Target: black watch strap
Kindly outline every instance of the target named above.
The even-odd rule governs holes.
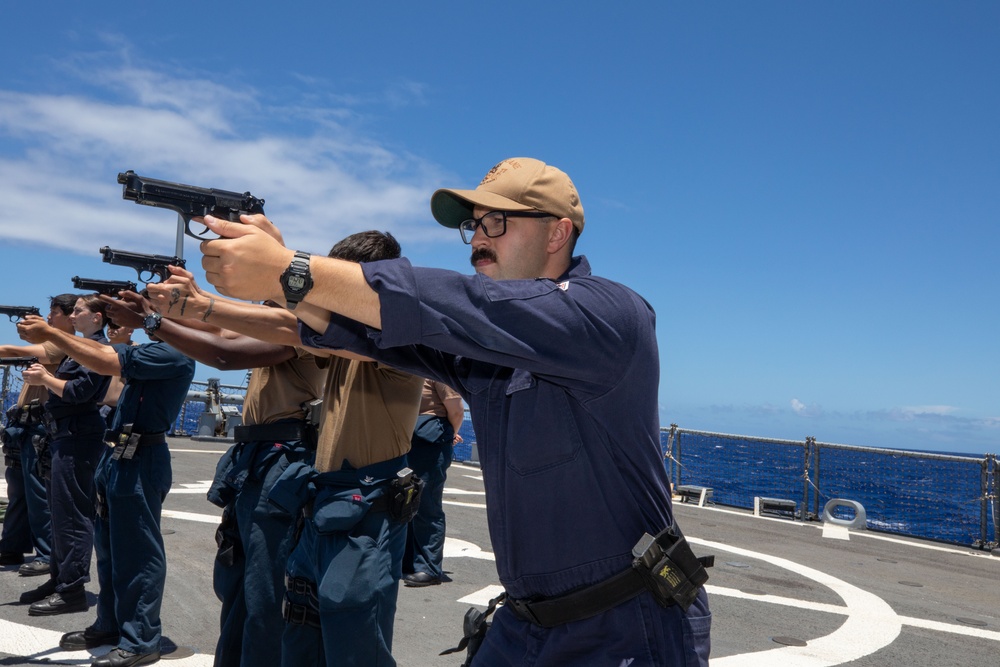
[[[288,309],[293,310],[302,301],[313,285],[310,269],[310,254],[302,251],[297,250],[290,264],[280,278],[281,284]]]

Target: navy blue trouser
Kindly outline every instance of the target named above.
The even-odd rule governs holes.
[[[24,430],[19,426],[3,429],[1,436],[4,444],[4,460],[10,464],[5,467],[4,475],[7,486],[7,505],[0,536],[0,552],[23,554],[31,550],[31,539],[25,491],[20,444]]]
[[[172,474],[168,445],[140,445],[132,459],[112,459],[112,448],[106,447],[97,475],[97,491],[106,509],[106,518],[100,515],[96,523],[95,538],[98,579],[100,587],[97,605],[97,619],[93,625],[99,631],[120,633],[119,648],[135,653],[149,653],[160,649],[161,629],[160,611],[166,574],[166,558],[160,527],[162,504],[171,486]]]
[[[290,441],[285,443],[263,442],[237,443],[220,460],[215,483],[228,485],[237,495],[227,507],[223,530],[233,542],[222,547],[215,561],[213,583],[216,594],[222,603],[220,634],[215,655],[214,667],[278,667],[281,659],[281,639],[285,624],[281,609],[285,588],[285,567],[292,546],[295,518],[267,502],[267,493],[292,461],[312,462],[315,452],[302,441]]]
[[[661,608],[649,593],[644,593],[598,616],[547,629],[519,619],[506,605],[499,607],[482,644],[472,663],[473,667],[561,667],[567,665],[606,665],[610,667],[708,667],[711,619],[706,592],[702,589],[698,598],[685,614],[677,605]]]
[[[49,562],[51,550],[51,529],[45,483],[36,470],[37,455],[32,442],[32,436],[44,434],[41,424],[6,428],[7,436],[14,447],[19,447],[19,466],[9,466],[5,473],[9,501],[0,539],[0,551],[27,553],[35,550],[35,561]]]
[[[396,666],[391,653],[394,620],[405,539],[405,525],[392,519],[383,511],[369,511],[370,501],[384,493],[384,485],[374,489],[358,486],[328,485],[323,482],[342,473],[321,473],[316,480],[318,490],[298,541],[288,560],[287,571],[291,579],[309,583],[310,592],[287,592],[287,599],[296,606],[309,609],[310,622],[290,622],[286,624],[282,641],[282,666],[299,667],[310,665],[373,667]],[[392,460],[387,467],[399,470],[399,460]]]
[[[90,567],[94,541],[94,509],[95,505],[94,478],[98,462],[106,448],[101,434],[94,434],[55,438],[49,443],[52,460],[50,479],[46,481],[51,523],[51,574],[58,592],[79,587],[90,580]]]
[[[403,573],[425,573],[439,579],[442,575],[443,556],[446,528],[446,519],[442,502],[447,469],[452,464],[454,429],[446,419],[429,415],[420,415],[414,430],[411,450],[407,455],[408,465],[424,482],[418,513],[408,525],[406,549],[403,562]]]

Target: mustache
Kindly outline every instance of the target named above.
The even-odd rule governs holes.
[[[495,252],[487,248],[480,248],[473,251],[470,258],[470,262],[474,267],[478,261],[484,259],[496,262],[497,258]]]

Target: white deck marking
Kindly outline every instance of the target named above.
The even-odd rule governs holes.
[[[177,511],[164,509],[161,512],[162,517],[214,524],[218,524],[221,520],[221,515],[211,515]]]
[[[466,490],[446,487],[442,490],[444,494],[461,495],[475,495],[484,496],[486,491],[478,491]]]
[[[772,667],[777,664],[786,667],[831,667],[865,657],[892,643],[901,634],[902,620],[885,601],[875,595],[825,573],[789,560],[720,543],[689,537],[689,541],[706,547],[764,561],[796,573],[827,587],[839,595],[845,601],[847,618],[842,626],[828,635],[810,640],[805,647],[788,646],[757,652],[729,656],[712,660],[713,667]]]
[[[903,536],[897,537],[866,530],[860,531],[851,531],[851,535],[901,544],[916,548],[988,559],[995,561],[1000,565],[1000,560],[992,556],[989,552],[979,551],[973,551],[967,548],[953,547],[932,544],[914,537],[907,539]],[[756,520],[780,522],[793,529],[823,529],[824,525],[811,522],[792,521],[785,519],[766,517],[750,517]],[[748,516],[745,511],[706,506],[700,509],[695,505],[687,505],[699,511],[719,512],[744,517]]]
[[[781,605],[790,607],[843,615],[847,615],[851,612],[847,607],[770,595],[756,595],[735,589],[709,585],[705,589],[711,594]],[[992,640],[1000,642],[1000,632],[982,629],[959,624],[952,624],[911,617],[900,616],[899,619],[903,625],[949,633]]]
[[[470,507],[482,509],[486,509],[486,504],[468,503],[456,501],[442,500],[442,504],[449,505],[466,507]]]
[[[444,558],[471,557],[486,560],[495,561],[495,555],[490,552],[483,551],[481,547],[472,543],[462,540],[446,537],[444,548]]]
[[[196,481],[198,482],[180,484],[178,487],[170,489],[170,494],[206,494],[212,484],[211,480]]]
[[[171,448],[170,451],[180,453],[189,453],[212,454],[216,454],[220,455],[225,453],[229,450],[213,450],[191,449],[177,449]]]
[[[15,657],[28,659],[34,664],[90,665],[94,657],[103,655],[114,647],[109,646],[83,651],[64,651],[57,647],[59,640],[64,633],[11,622],[0,619],[0,653],[8,654]],[[163,659],[164,663],[176,667],[212,667],[215,656],[206,654],[196,654],[185,658],[171,659],[170,654],[164,654]]]
[[[487,607],[490,601],[504,591],[504,587],[497,585],[490,585],[465,596],[457,600],[457,602],[470,604]]]
[[[847,527],[829,523],[823,524],[822,533],[823,538],[834,539],[849,541],[850,539],[850,532]]]
[[[481,481],[483,481],[483,476],[481,475],[474,475],[464,474],[463,476],[470,479]]]

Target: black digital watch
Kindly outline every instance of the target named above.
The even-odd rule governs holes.
[[[313,282],[310,270],[310,254],[302,251],[297,251],[289,266],[279,278],[288,309],[293,310],[304,298],[313,286]]]

